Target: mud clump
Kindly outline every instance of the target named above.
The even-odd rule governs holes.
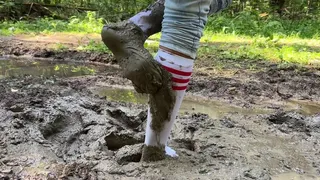
[[[146,146],[146,145],[143,147],[141,160],[147,162],[152,162],[162,160],[166,158],[165,151],[165,146]]]
[[[34,51],[36,52],[32,55],[35,57],[47,58],[52,57],[55,55],[55,52],[47,50],[48,49],[39,49],[39,51]]]
[[[268,117],[269,122],[274,123],[272,124],[281,125],[277,128],[283,132],[288,133],[294,131],[304,132],[309,133],[310,131],[307,127],[307,125],[305,121],[305,117],[299,114],[295,113],[281,112],[279,112],[275,114]]]
[[[267,169],[257,168],[253,169],[245,170],[243,174],[244,178],[248,179],[265,180],[270,180],[272,179],[270,175],[270,174]]]
[[[235,122],[233,121],[229,118],[225,118],[221,120],[220,121],[221,125],[222,125],[228,128],[234,128],[235,126]]]
[[[161,132],[165,124],[165,122],[170,120],[171,112],[173,108],[175,100],[175,95],[171,87],[171,83],[169,83],[163,87],[155,94],[153,94],[149,95],[149,100],[150,110],[152,117],[151,128],[156,132]]]
[[[308,118],[311,120],[309,120],[309,124],[308,126],[309,128],[314,130],[315,131],[320,133],[320,114],[316,115]]]
[[[275,124],[278,128],[281,131],[286,133],[295,132],[303,132],[307,134],[308,136],[312,132],[318,132],[320,127],[320,120],[319,116],[315,115],[316,116],[305,116],[299,113],[295,112],[290,112],[280,111],[267,117],[267,121],[268,120],[270,124]]]
[[[127,145],[118,150],[115,155],[116,158],[118,163],[121,164],[126,164],[130,162],[140,162],[142,155],[143,144],[138,144],[134,145]]]

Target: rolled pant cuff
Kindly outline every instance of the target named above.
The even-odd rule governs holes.
[[[170,49],[174,51],[176,51],[185,55],[186,56],[187,56],[193,59],[194,61],[196,58],[197,54],[197,50],[195,49],[187,49],[184,47],[182,47],[172,43],[173,42],[167,42],[169,43],[164,42],[160,42],[160,46],[163,46]]]

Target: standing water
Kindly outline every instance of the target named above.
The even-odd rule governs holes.
[[[83,63],[77,63],[58,61],[41,61],[25,60],[27,59],[21,60],[14,60],[0,60],[0,78],[11,77],[15,77],[25,75],[39,76],[48,77],[56,76],[57,77],[70,77],[86,75],[93,75],[106,70],[107,66],[101,66],[91,65]]]

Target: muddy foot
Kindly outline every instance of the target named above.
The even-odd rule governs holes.
[[[166,155],[165,157],[165,147],[150,146],[146,146],[146,144],[143,148],[142,152],[142,156],[141,161],[147,162],[151,162],[158,161],[165,159]]]
[[[119,64],[122,68],[124,77],[131,80],[137,92],[141,93],[154,94],[165,84],[167,85],[170,81],[170,75],[167,71],[163,69],[159,63],[155,61],[150,53],[144,47],[144,35],[142,30],[138,26],[128,21],[112,24],[104,27],[101,34],[102,35],[102,39],[105,44],[112,52],[115,56]]]

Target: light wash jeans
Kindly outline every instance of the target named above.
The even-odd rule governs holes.
[[[199,41],[203,34],[203,30],[207,21],[208,15],[216,13],[226,8],[231,4],[232,0],[166,0],[165,3],[164,18],[162,24],[162,36],[160,41],[160,45],[182,53],[195,59],[200,42]]]

